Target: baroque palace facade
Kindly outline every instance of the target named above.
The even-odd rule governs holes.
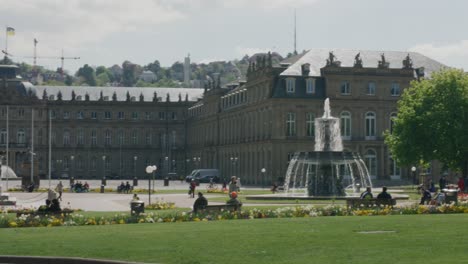
[[[324,99],[330,98],[332,115],[340,119],[344,149],[360,153],[368,168],[372,178],[380,180],[410,180],[412,176],[408,168],[399,168],[392,159],[388,149],[383,140],[384,131],[391,130],[392,118],[396,116],[398,100],[411,81],[430,77],[431,72],[439,70],[445,66],[418,53],[345,50],[311,50],[272,66],[270,55],[260,57],[249,66],[246,81],[224,87],[211,83],[204,89],[112,87],[44,87],[21,83],[7,67],[3,68],[0,103],[0,154],[5,165],[7,133],[9,138],[8,163],[20,176],[29,176],[31,156],[34,161],[34,174],[47,177],[50,165],[52,177],[97,178],[107,177],[134,178],[147,177],[144,169],[148,165],[157,165],[160,177],[172,171],[183,177],[195,168],[219,168],[224,179],[236,174],[244,184],[266,185],[282,179],[285,175],[289,160],[295,151],[314,151],[314,118],[322,115]],[[427,172],[438,176],[441,169],[437,163]],[[34,126],[34,140],[30,137]]]

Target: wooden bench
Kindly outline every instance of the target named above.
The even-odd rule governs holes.
[[[240,212],[241,210],[242,204],[237,205],[227,204],[224,204],[220,205],[208,205],[203,208],[198,209],[197,212],[203,213],[214,212],[226,211],[233,212]]]
[[[397,204],[396,203],[396,199],[379,199],[375,198],[367,199],[362,199],[358,197],[354,197],[350,198],[346,198],[346,203],[348,208],[366,208],[379,207],[383,207],[387,206],[392,207]]]

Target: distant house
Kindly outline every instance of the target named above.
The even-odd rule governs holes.
[[[139,77],[139,79],[144,81],[147,82],[153,82],[157,80],[157,77],[153,72],[149,71],[143,71],[143,72]]]

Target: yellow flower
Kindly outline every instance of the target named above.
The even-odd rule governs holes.
[[[12,221],[10,222],[9,223],[9,227],[17,227],[18,226],[16,222]]]
[[[125,224],[125,221],[122,219],[120,219],[118,223],[121,224]]]

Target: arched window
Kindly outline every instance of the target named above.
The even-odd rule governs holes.
[[[25,144],[26,142],[26,137],[24,129],[19,129],[17,132],[17,143],[20,144]]]
[[[68,131],[64,131],[63,136],[63,145],[66,146],[70,145],[70,132]]]
[[[369,175],[373,178],[375,178],[377,174],[377,159],[375,151],[371,149],[369,149],[366,153],[364,157],[365,159],[365,164],[369,172]]]
[[[367,112],[365,116],[365,123],[366,129],[365,127],[366,135],[365,133],[366,140],[375,140],[376,134],[376,114],[373,112]]]
[[[340,114],[340,119],[341,133],[342,139],[347,140],[351,139],[351,113],[347,111],[345,111]]]
[[[390,175],[391,179],[400,179],[401,174],[401,170],[399,166],[398,168],[396,161],[390,155],[389,159],[390,171]]]
[[[393,133],[394,123],[396,121],[394,121],[397,116],[397,113],[391,113],[390,118],[390,133]]]

